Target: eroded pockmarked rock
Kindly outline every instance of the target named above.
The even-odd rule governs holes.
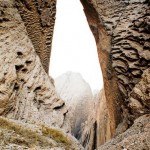
[[[135,149],[138,147],[141,149],[150,149],[149,142],[149,115],[143,114],[149,114],[150,80],[149,82],[150,75],[149,71],[150,63],[150,16],[149,1],[145,0],[130,1],[114,0],[81,0],[88,22],[97,44],[99,58],[104,80],[104,95],[103,100],[97,107],[103,109],[97,112],[98,117],[97,121],[102,120],[100,125],[93,120],[90,127],[84,124],[80,136],[81,143],[88,144],[93,137],[94,149],[96,146],[95,134],[87,133],[95,131],[96,128],[104,131],[99,138],[102,143],[114,135],[114,139],[99,148],[100,150],[113,149]],[[70,126],[66,118],[67,108],[63,101],[58,97],[53,84],[53,79],[47,75],[52,39],[56,8],[56,0],[41,0],[37,1],[29,0],[16,1],[10,0],[0,0],[0,115],[4,117],[24,122],[37,124],[42,123],[49,127],[52,126],[63,128],[68,131]],[[0,134],[3,138],[10,140],[7,135],[11,133],[2,127]],[[109,135],[105,140],[103,134]],[[75,131],[78,131],[78,126],[76,126]],[[94,130],[90,130],[93,124]],[[89,121],[92,117],[87,117]],[[19,136],[21,140],[24,136]],[[140,115],[141,117],[134,122]],[[106,130],[105,125],[109,126]],[[80,119],[78,123],[81,125]],[[28,139],[23,138],[23,141]]]
[[[124,1],[120,0],[117,1],[113,0],[95,0],[87,1],[81,0],[89,25],[94,36],[97,44],[98,52],[100,63],[102,69],[104,80],[104,86],[107,106],[111,124],[111,130],[113,134],[118,124],[127,124],[127,128],[131,125],[136,118],[146,113],[148,114],[150,113],[148,108],[149,102],[149,84],[147,81],[150,75],[147,73],[149,69],[150,63],[150,16],[149,1],[145,0],[130,1],[128,0]]]
[[[67,125],[64,121],[65,119],[65,114],[67,113],[67,109],[62,100],[57,96],[52,80],[52,78],[47,75],[43,68],[39,58],[35,51],[31,41],[26,30],[24,23],[22,20],[14,2],[10,0],[0,0],[0,61],[0,115],[8,118],[12,118],[17,120],[21,120],[24,122],[38,123],[42,122],[49,125],[60,127]]]
[[[36,52],[40,58],[42,64],[46,72],[48,73],[49,69],[50,57],[51,53],[52,41],[54,28],[56,11],[56,0],[37,0],[39,1],[31,0],[16,0],[15,2],[19,12],[25,24],[28,35],[30,38],[32,42]]]

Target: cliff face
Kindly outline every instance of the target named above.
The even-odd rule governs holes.
[[[103,144],[110,139],[111,139],[112,132],[110,126],[110,120],[108,112],[108,109],[106,101],[105,92],[103,89],[101,92],[97,93],[97,101],[96,110],[96,114],[95,118],[97,126],[96,131],[96,147],[97,148],[101,145]]]
[[[6,117],[33,123],[38,122],[44,122],[49,125],[63,126],[64,116],[67,111],[63,101],[59,99],[55,91],[53,83],[51,78],[45,72],[42,66],[39,58],[35,52],[34,48],[28,36],[28,34],[19,14],[17,9],[15,7],[13,1],[1,1],[0,6],[1,10],[1,18],[2,22],[0,24],[1,28],[0,29],[1,36],[0,37],[0,44],[1,48],[0,53],[0,102],[1,100],[0,109],[0,115]],[[48,112],[49,116],[46,115]]]
[[[111,138],[112,132],[110,128],[110,119],[109,117],[105,94],[104,90],[100,91],[102,92],[97,91],[92,94],[91,90],[88,84],[88,82],[87,84],[79,73],[68,72],[64,74],[55,79],[55,85],[56,91],[65,102],[68,107],[69,107],[67,117],[65,117],[72,121],[71,122],[71,130],[72,134],[76,137],[86,150],[92,150],[103,144]]]
[[[90,27],[96,40],[98,52],[100,63],[102,69],[104,80],[104,86],[107,106],[110,119],[110,124],[112,133],[114,133],[117,126],[119,124],[128,128],[133,122],[136,118],[146,113],[149,113],[149,75],[147,75],[149,71],[150,53],[150,30],[149,21],[150,23],[149,1],[139,1],[141,0],[133,1],[123,1],[107,0],[103,1],[95,0],[88,1],[84,0],[81,0]]]
[[[55,79],[55,85],[56,91],[65,102],[68,107],[69,107],[67,117],[65,117],[72,121],[71,122],[71,130],[72,134],[76,137],[86,150],[93,150],[97,148],[101,145],[105,143],[111,136],[110,125],[110,121],[108,115],[108,110],[107,108],[105,95],[104,91],[101,92],[97,91],[93,94],[89,85],[82,77],[79,73],[69,72],[68,72],[64,74]]]
[[[81,138],[79,139],[80,143],[84,146],[85,150],[92,150],[96,149],[101,145],[103,144],[111,138],[112,132],[110,128],[110,120],[108,112],[108,109],[106,101],[105,94],[104,90],[100,90],[102,91],[95,91],[93,94],[93,98],[90,104],[91,111],[89,111],[88,118],[85,124],[83,124],[81,135]]]
[[[65,116],[67,112],[67,108],[64,104],[64,101],[60,99],[56,93],[53,83],[53,80],[44,70],[39,57],[35,51],[34,47],[29,37],[24,23],[21,18],[20,14],[17,9],[15,1],[9,0],[0,0],[0,117],[0,149],[28,149],[32,148],[41,149],[76,149],[78,150],[83,148],[71,135],[64,133],[70,130],[69,122],[66,121]],[[59,131],[61,127],[64,131]]]

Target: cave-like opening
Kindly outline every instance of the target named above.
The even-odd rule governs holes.
[[[92,89],[92,90],[96,89],[100,90],[101,89],[103,85],[103,81],[100,67],[98,58],[96,45],[95,40],[87,22],[85,15],[83,11],[83,7],[79,0],[58,0],[57,3],[57,9],[55,26],[54,31],[53,41],[50,65],[50,75],[54,78],[66,72],[67,71],[79,72],[82,76],[90,85]]]

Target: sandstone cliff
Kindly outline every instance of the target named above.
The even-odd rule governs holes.
[[[98,150],[123,150],[121,149],[128,150],[143,150],[141,149],[149,150],[150,148],[150,115],[144,115],[135,120],[133,125],[126,131],[115,138],[104,144],[105,145],[100,146]]]
[[[97,125],[99,134],[95,134],[96,129],[92,130],[90,126],[84,127],[84,132],[82,139],[86,139],[86,135],[90,135],[89,139],[93,139],[96,144],[95,135],[103,143],[98,143],[92,147],[94,149],[97,145],[102,144],[110,138],[114,138],[107,143],[99,147],[100,150],[113,149],[121,150],[122,149],[137,149],[138,146],[141,149],[150,149],[149,142],[149,132],[150,94],[150,4],[149,0],[94,0],[81,0],[90,27],[96,41],[99,59],[104,81],[104,92],[99,104],[97,103],[97,110],[96,114],[98,122],[101,120],[101,124],[97,123],[93,120],[91,126],[94,122],[94,129]],[[31,132],[34,141],[36,134],[36,142],[33,146],[40,149],[44,148],[48,145],[49,150],[53,143],[59,149],[66,148],[64,143],[60,143],[51,137],[50,138],[45,134],[43,143],[43,131],[40,126],[42,124],[47,127],[51,132],[52,126],[59,128],[57,131],[61,128],[66,132],[70,131],[69,119],[66,119],[68,109],[61,98],[56,93],[52,78],[48,76],[49,62],[55,17],[56,9],[56,0],[0,0],[0,111],[1,121],[0,134],[1,138],[0,145],[9,150],[12,145],[18,148],[24,146],[31,147],[28,135],[23,132],[29,133],[29,125],[34,126]],[[76,149],[83,149],[73,138],[73,145],[75,144]],[[8,138],[14,134],[17,138]],[[19,141],[18,146],[18,137],[26,142]],[[88,131],[93,131],[94,135],[88,133]],[[67,134],[63,133],[62,139]],[[35,128],[40,128],[37,132]],[[22,130],[23,134],[19,134]],[[106,133],[107,136],[102,136]],[[89,143],[89,141],[84,143]]]
[[[64,118],[66,111],[67,113],[67,109],[64,105],[64,102],[58,97],[55,91],[54,86],[52,82],[52,78],[47,75],[44,70],[42,66],[39,58],[35,51],[31,41],[28,36],[28,34],[19,14],[18,10],[17,10],[13,1],[5,0],[1,0],[0,6],[1,18],[2,22],[0,24],[0,34],[1,32],[0,41],[0,73],[1,71],[0,78],[0,115],[5,117],[23,121],[24,122],[29,122],[34,123],[38,122],[43,122],[49,125],[54,125],[60,127],[62,127],[64,123]]]

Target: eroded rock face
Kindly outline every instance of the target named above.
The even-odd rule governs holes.
[[[26,29],[35,49],[36,52],[40,58],[42,64],[46,72],[48,73],[49,67],[51,50],[53,33],[54,29],[55,18],[56,12],[56,0],[16,0],[15,2],[19,12],[22,18],[24,23],[25,23]]]
[[[66,121],[65,116],[68,110],[61,99],[57,95],[53,83],[53,79],[47,75],[42,65],[38,56],[35,51],[19,13],[14,2],[10,0],[0,0],[0,117],[0,149],[6,150],[7,149],[35,149],[39,150],[43,149],[52,150],[57,150],[74,149],[78,150],[83,149],[81,145],[69,134],[67,134],[63,131],[70,132],[70,124]],[[65,130],[60,130],[61,127]]]
[[[108,113],[108,110],[104,91],[103,89],[100,93],[99,91],[94,92],[94,95],[93,95],[89,86],[83,79],[79,73],[68,72],[64,74],[55,79],[55,83],[56,91],[65,102],[67,106],[69,106],[70,109],[68,111],[69,116],[67,116],[72,123],[72,133],[79,141],[83,146],[85,150],[93,150],[97,148],[101,145],[103,144],[110,139],[112,135],[110,125],[110,117]]]
[[[150,138],[150,115],[144,115],[134,121],[134,124],[126,131],[115,138],[106,143],[100,147],[99,148],[98,150],[115,150],[130,149],[135,150],[139,149],[139,150],[143,149],[148,150],[150,149],[150,142],[149,144]]]
[[[150,69],[146,69],[148,70],[145,70],[142,76],[142,78],[139,83],[135,85],[135,86],[130,94],[129,101],[129,105],[133,114],[134,114],[136,115],[132,117],[137,117],[142,115],[146,113],[149,113],[150,109]]]
[[[21,122],[16,120],[7,119],[3,117],[0,117],[0,149],[3,150],[11,150],[9,149],[18,150],[27,150],[25,149],[32,150],[34,149],[39,150],[68,150],[72,149],[73,150],[83,150],[82,146],[81,146],[77,140],[70,135],[57,128],[51,128],[47,126],[43,125],[39,125],[24,123]]]
[[[92,1],[81,0],[90,27],[96,40],[100,62],[104,78],[104,86],[107,106],[111,124],[111,128],[112,134],[119,123],[121,125],[127,127],[131,125],[136,118],[146,113],[149,113],[148,104],[149,106],[149,84],[148,79],[150,75],[148,75],[149,70],[150,56],[150,23],[149,1],[145,0],[127,1],[129,0],[124,1],[120,0],[119,1],[111,0],[90,0]]]
[[[93,91],[93,98],[90,105],[90,109],[91,109],[88,115],[87,121],[83,124],[81,132],[82,134],[81,133],[81,138],[79,139],[80,143],[84,146],[85,150],[92,150],[97,148],[97,135],[98,137],[97,130],[98,128],[97,127],[96,112],[98,107],[97,106],[98,103],[100,99],[99,98],[99,91],[97,90],[95,91]]]
[[[102,91],[98,91],[94,92],[94,94],[92,102],[94,105],[91,104],[91,107],[93,111],[91,111],[88,117],[87,123],[85,124],[84,125],[82,130],[82,135],[79,141],[84,144],[86,144],[82,146],[84,146],[86,150],[92,150],[96,149],[101,145],[102,145],[106,142],[111,139],[112,135],[112,132],[110,124],[110,117],[108,112],[108,108],[107,106],[105,94],[104,90],[100,90]]]
[[[78,120],[74,129],[77,134],[76,136],[85,147],[94,149],[101,144],[107,141],[110,137],[115,136],[112,140],[99,148],[101,150],[112,149],[116,150],[127,149],[135,149],[138,147],[141,149],[150,149],[149,142],[149,130],[149,115],[143,114],[149,114],[150,80],[150,72],[149,68],[150,58],[150,11],[149,7],[150,3],[146,0],[127,1],[117,0],[81,0],[90,27],[96,40],[100,62],[104,79],[104,88],[105,94],[101,97],[102,101],[91,108],[95,107],[98,111],[96,113],[96,120],[92,115],[86,116],[87,111],[82,113],[81,118],[88,120],[82,124],[82,119]],[[6,118],[8,130],[1,127],[0,134],[1,138],[7,138],[10,133],[15,134],[10,125],[14,122],[9,119],[19,120],[28,124],[43,124],[47,126],[54,126],[59,128],[63,128],[68,132],[70,126],[66,119],[66,115],[68,111],[65,104],[57,94],[54,87],[52,78],[47,75],[51,46],[54,23],[55,19],[56,5],[56,0],[41,0],[37,1],[29,0],[16,1],[10,0],[0,0],[0,115]],[[78,115],[83,110],[80,103],[74,111]],[[65,148],[62,146],[57,146],[54,140],[51,144],[55,143],[55,148]],[[19,139],[28,140],[22,136],[18,135]],[[11,146],[12,142],[9,143],[1,146]],[[21,145],[14,145],[19,149]],[[141,117],[134,122],[140,115]],[[16,124],[20,125],[17,121]],[[38,148],[38,145],[34,145]]]
[[[56,94],[54,86],[52,82],[52,78],[47,75],[42,66],[39,58],[35,51],[31,41],[28,36],[28,34],[17,9],[16,8],[14,2],[10,0],[1,0],[0,3],[0,64],[0,115],[8,118],[12,118],[18,120],[22,120],[23,122],[38,123],[44,123],[50,126],[63,127],[68,126],[64,123],[65,117],[66,112],[67,114],[67,109],[62,100]],[[68,127],[65,128],[68,130]]]

